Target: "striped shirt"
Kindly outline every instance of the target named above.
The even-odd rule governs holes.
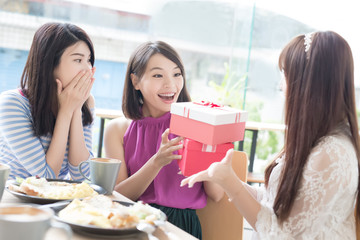
[[[35,136],[32,125],[33,121],[30,109],[30,105],[28,99],[20,93],[19,89],[2,92],[0,95],[0,163],[7,163],[11,168],[9,179],[15,179],[15,177],[20,177],[25,178],[31,176],[36,176],[48,178],[57,178],[51,167],[47,164],[46,157],[46,153],[51,142],[52,134],[39,137]],[[68,140],[64,158],[58,178],[63,179],[84,180],[84,178],[80,173],[78,167],[70,164],[68,160],[69,141]],[[83,127],[86,146],[89,152],[89,159],[93,157],[92,148],[92,124]],[[85,175],[90,176],[89,164],[84,164],[82,170]],[[94,113],[93,108],[91,113]]]

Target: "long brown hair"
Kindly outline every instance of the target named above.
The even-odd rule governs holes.
[[[146,69],[148,63],[151,57],[157,53],[161,54],[168,59],[176,64],[180,69],[184,82],[183,88],[180,93],[177,102],[184,102],[191,101],[190,96],[187,90],[186,85],[186,80],[184,66],[180,57],[176,50],[168,44],[164,42],[160,41],[150,42],[150,41],[142,44],[135,49],[130,58],[128,63],[124,86],[122,101],[122,110],[124,114],[127,118],[135,120],[143,118],[141,111],[141,107],[143,103],[143,97],[140,91],[135,89],[132,83],[130,74],[134,74],[140,79],[141,79]]]
[[[34,36],[25,67],[22,74],[21,81],[21,86],[22,90],[27,97],[31,107],[31,112],[33,120],[33,128],[36,136],[41,136],[53,132],[56,118],[53,109],[57,109],[58,105],[57,90],[57,86],[53,72],[60,62],[60,59],[65,49],[80,41],[84,41],[89,48],[91,54],[90,59],[92,67],[95,61],[93,45],[89,37],[84,30],[72,24],[62,23],[48,23],[41,26],[36,32]],[[86,102],[82,105],[83,123],[85,125],[92,123],[93,119],[91,112]]]
[[[352,53],[348,44],[341,36],[334,32],[329,31],[312,33],[312,40],[309,50],[305,53],[304,35],[296,36],[282,51],[279,58],[279,68],[284,71],[287,87],[286,92],[285,115],[285,141],[284,150],[279,154],[285,157],[285,165],[280,180],[279,187],[273,208],[280,221],[284,221],[289,215],[297,195],[301,183],[303,170],[311,151],[321,138],[327,135],[342,122],[346,121],[349,125],[351,137],[359,163],[360,155],[359,136],[356,113],[354,83],[354,67]],[[271,172],[276,165],[274,160],[265,171],[265,182],[267,186]],[[360,213],[359,204],[356,211]],[[358,184],[358,192],[360,189],[360,184]]]

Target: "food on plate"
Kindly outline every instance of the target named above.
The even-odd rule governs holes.
[[[99,194],[86,182],[78,183],[72,183],[61,181],[62,180],[56,181],[48,181],[44,178],[32,177],[28,177],[21,182],[20,186],[9,185],[9,189],[18,192],[26,194],[30,196],[33,196],[50,199],[59,199],[57,200],[65,199],[69,199],[82,198]]]
[[[154,224],[154,221],[161,219],[161,211],[148,205],[143,203],[140,201],[128,206],[126,206],[114,201],[110,198],[104,195],[98,195],[82,199],[84,200],[74,199],[69,205],[59,212],[58,216],[61,220],[76,224],[97,226],[103,228],[112,228],[117,229],[134,227],[139,223],[143,222],[151,224]]]

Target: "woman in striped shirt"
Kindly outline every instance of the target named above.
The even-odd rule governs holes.
[[[10,178],[35,176],[51,178],[82,180],[78,167],[81,162],[93,157],[92,150],[92,129],[94,100],[90,93],[94,80],[94,51],[92,43],[87,34],[80,28],[72,24],[54,23],[47,23],[40,27],[35,33],[28,57],[21,79],[21,88],[3,92],[0,96],[0,162],[5,163],[11,166]],[[89,176],[89,169],[82,169]]]

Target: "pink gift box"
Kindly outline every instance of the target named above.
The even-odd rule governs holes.
[[[199,103],[191,102],[181,102],[171,104],[171,111],[170,132],[177,135],[192,139],[199,142],[210,145],[215,145],[230,142],[240,141],[244,139],[245,125],[245,121],[246,123],[248,112],[224,106],[220,106],[212,103],[204,102]]]
[[[199,142],[186,138],[185,138],[183,142],[184,147],[177,152],[182,155],[182,159],[178,160],[178,164],[181,171],[184,176],[190,176],[201,171],[205,170],[214,162],[218,162],[222,160],[225,156],[227,151],[235,146],[231,143],[227,143],[216,145],[211,145],[203,144]]]

